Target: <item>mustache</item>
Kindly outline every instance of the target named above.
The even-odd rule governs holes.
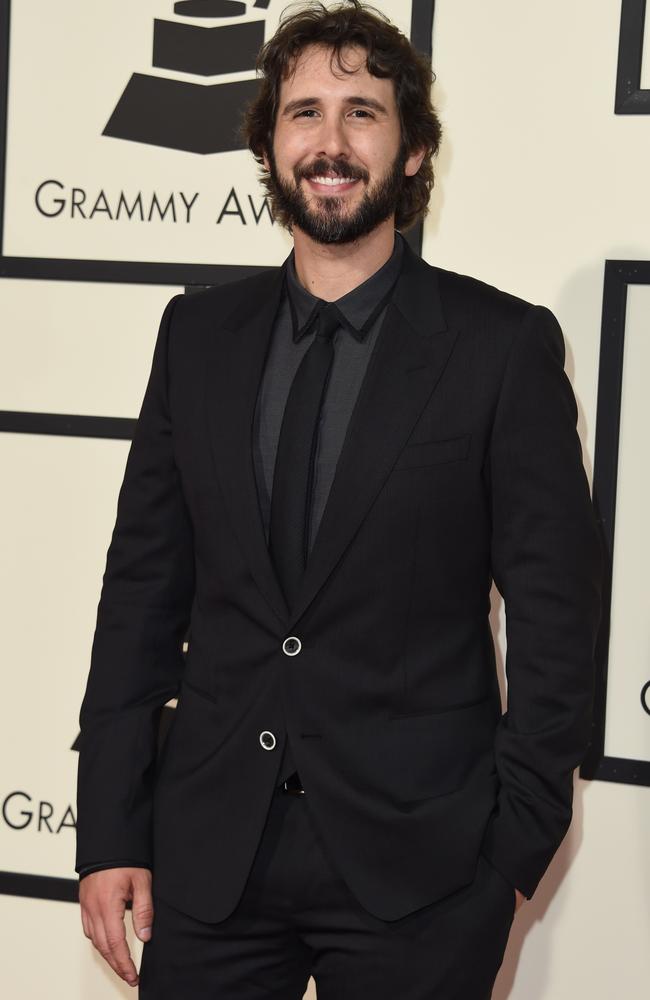
[[[322,158],[315,161],[310,166],[302,168],[297,168],[294,172],[296,180],[303,178],[309,179],[318,176],[324,175],[331,172],[336,176],[342,176],[356,179],[367,180],[368,176],[367,171],[344,162],[329,162]]]

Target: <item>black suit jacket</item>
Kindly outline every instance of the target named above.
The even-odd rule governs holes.
[[[252,456],[253,411],[284,274],[281,268],[169,302],[162,319],[146,392],[126,466],[101,592],[88,682],[80,713],[77,866],[114,857],[139,858],[151,864],[157,894],[203,921],[224,919],[239,899],[262,831],[288,730],[309,804],[336,865],[361,903],[381,919],[396,919],[472,881],[479,852],[530,897],[570,824],[573,774],[588,744],[603,558],[599,532],[582,461],[574,394],[564,370],[564,336],[553,313],[473,278],[427,264],[406,245],[404,264],[359,395],[296,605],[287,609],[267,548],[258,504]],[[492,578],[506,601],[508,705],[502,716],[488,616]],[[168,738],[156,756],[157,726],[163,704],[179,696]]]

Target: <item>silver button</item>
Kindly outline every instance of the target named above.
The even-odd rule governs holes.
[[[269,731],[264,731],[260,734],[259,739],[262,746],[266,750],[271,750],[275,747],[276,743],[276,739],[273,733]]]
[[[287,655],[295,655],[301,650],[301,643],[300,639],[294,636],[291,636],[284,640],[282,648]]]

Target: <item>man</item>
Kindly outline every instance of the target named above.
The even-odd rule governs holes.
[[[563,335],[553,313],[474,279],[424,263],[398,232],[426,213],[441,128],[430,102],[431,70],[388,20],[355,1],[330,10],[315,4],[286,18],[261,53],[262,86],[244,125],[278,218],[293,234],[294,250],[280,269],[170,302],[162,319],[148,385],[124,476],[102,590],[88,684],[81,711],[77,861],[83,929],[117,973],[134,986],[139,980],[124,937],[124,901],[133,900],[133,924],[144,946],[139,985],[142,997],[300,998],[313,975],[320,1000],[354,997],[471,999],[490,996],[516,908],[535,891],[571,820],[572,775],[588,744],[594,651],[600,609],[601,551],[576,429],[576,403],[565,372]],[[492,578],[506,600],[508,707],[502,716],[488,616]],[[161,706],[178,694],[175,719],[157,760],[155,739]]]

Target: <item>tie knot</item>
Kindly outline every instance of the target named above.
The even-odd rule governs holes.
[[[330,302],[326,302],[320,306],[317,318],[316,335],[320,338],[331,341],[335,332],[341,324],[340,315],[335,305]]]

